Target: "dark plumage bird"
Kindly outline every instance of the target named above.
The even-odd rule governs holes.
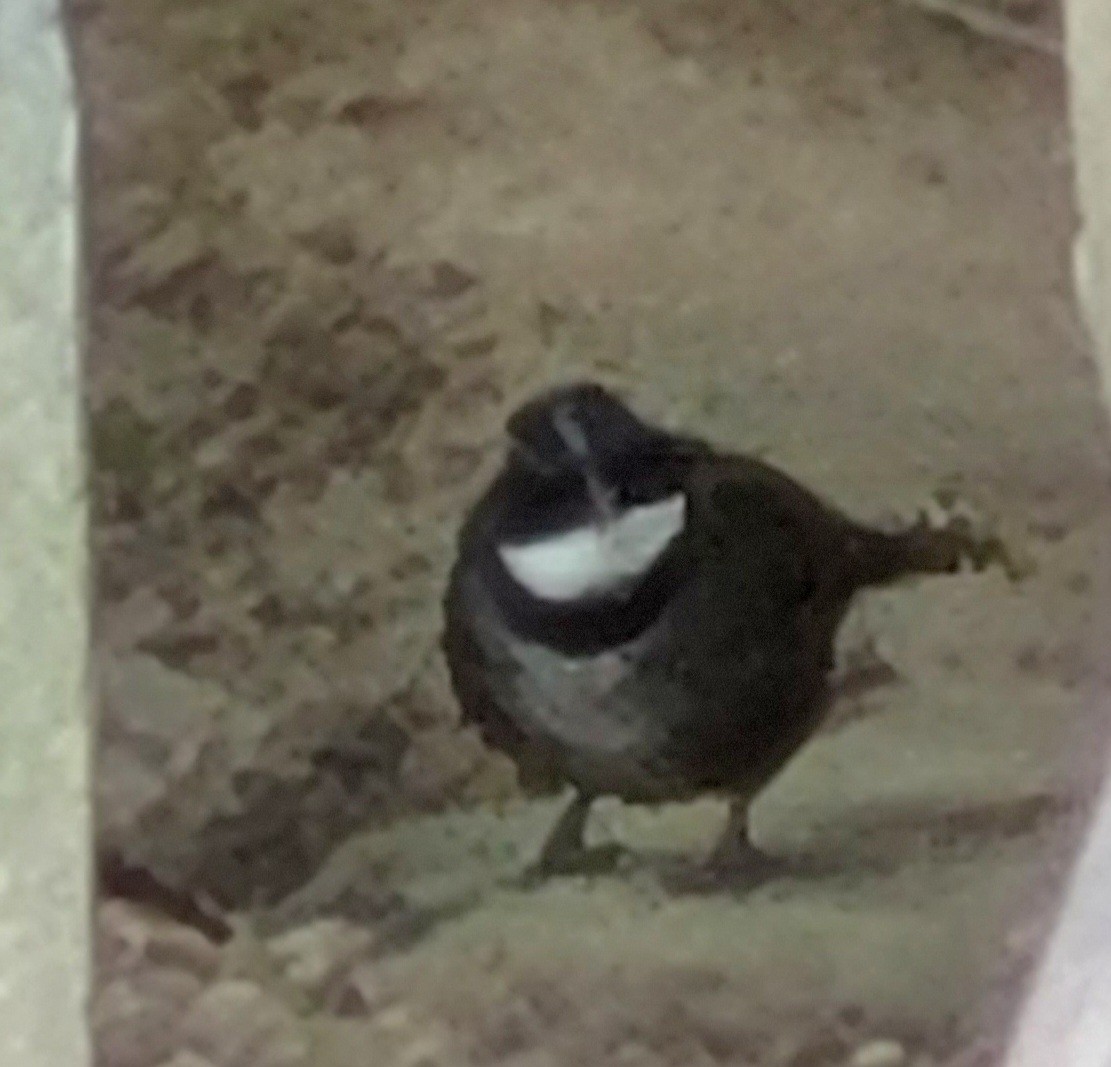
[[[975,538],[966,523],[933,528],[923,522],[893,534],[856,523],[780,471],[754,459],[719,453],[705,443],[648,425],[600,385],[576,384],[549,391],[519,408],[508,420],[510,451],[504,468],[464,524],[445,601],[444,650],[465,721],[478,725],[487,743],[513,757],[526,790],[549,791],[572,784],[578,793],[544,845],[540,871],[574,870],[585,860],[583,833],[592,800],[605,794],[647,805],[717,793],[731,798],[731,815],[714,862],[747,869],[765,861],[748,839],[748,804],[817,728],[830,702],[835,635],[856,592],[918,574],[955,572],[965,559],[980,567],[1000,550],[997,542]]]

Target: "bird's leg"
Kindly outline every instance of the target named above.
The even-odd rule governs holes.
[[[625,855],[625,850],[615,844],[587,848],[584,839],[584,833],[594,797],[586,794],[578,793],[556,822],[548,836],[537,860],[527,872],[527,880],[534,881],[562,874],[603,873],[616,867]]]
[[[710,863],[714,866],[734,865],[738,860],[742,860],[755,851],[749,835],[748,821],[749,807],[747,799],[733,798],[730,802],[725,826],[710,855]]]
[[[546,840],[536,864],[537,870],[550,873],[569,870],[582,858],[586,851],[584,834],[593,798],[580,793],[575,796],[554,825]]]
[[[749,831],[749,815],[750,797],[738,797],[731,801],[724,831],[710,854],[708,865],[711,871],[720,876],[762,880],[783,872],[784,864],[760,850],[752,843]]]

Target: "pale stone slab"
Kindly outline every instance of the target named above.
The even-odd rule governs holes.
[[[0,695],[0,1063],[38,1067],[81,1067],[89,1061],[86,1014],[90,912],[89,723],[86,687],[87,605],[86,513],[79,388],[77,122],[66,43],[55,0],[0,0]]]
[[[1111,783],[1105,789],[1073,877],[1049,949],[1022,1016],[1008,1062],[1010,1067],[1105,1067],[1111,1066]],[[1082,224],[1075,246],[1075,270],[1079,300],[1092,337],[1106,406],[1111,415],[1111,57],[1111,4],[1106,0],[1066,0],[1067,54],[1078,203]]]

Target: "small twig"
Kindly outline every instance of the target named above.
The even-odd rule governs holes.
[[[955,20],[970,30],[980,35],[1061,58],[1064,51],[1063,41],[1023,26],[1004,16],[985,11],[960,0],[899,0],[904,6],[913,7],[934,15]]]
[[[232,927],[212,904],[199,896],[170,885],[144,866],[128,862],[118,850],[105,847],[96,849],[96,875],[98,896],[103,899],[118,898],[152,909],[176,922],[195,928],[213,942],[221,944],[229,940],[234,932]]]

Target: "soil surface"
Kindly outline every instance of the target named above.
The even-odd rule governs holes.
[[[98,808],[104,845],[234,918],[227,944],[119,898],[102,903],[95,1022],[104,1067],[472,1067],[958,1067],[997,1064],[1002,1033],[1043,935],[1104,747],[1093,695],[1109,681],[1101,659],[1111,476],[1095,382],[1067,282],[1072,218],[1062,77],[1056,62],[887,0],[639,0],[632,2],[405,0],[80,0],[75,10],[91,145],[92,344],[88,380],[96,513],[98,678],[103,696]],[[891,669],[891,683],[853,699],[757,803],[757,841],[809,870],[748,891],[680,892],[669,875],[703,854],[724,813],[712,802],[648,811],[603,805],[592,832],[634,845],[638,861],[616,875],[527,886],[519,878],[559,807],[517,797],[512,769],[461,730],[437,648],[441,590],[459,520],[498,463],[505,413],[538,386],[585,375],[618,387],[647,415],[774,461],[864,519],[911,514],[941,491],[992,517],[1029,565],[1018,583],[997,572],[933,580],[865,598],[846,626],[846,649],[872,648]],[[1053,37],[1056,15],[1037,3],[1008,4],[1009,16]]]

